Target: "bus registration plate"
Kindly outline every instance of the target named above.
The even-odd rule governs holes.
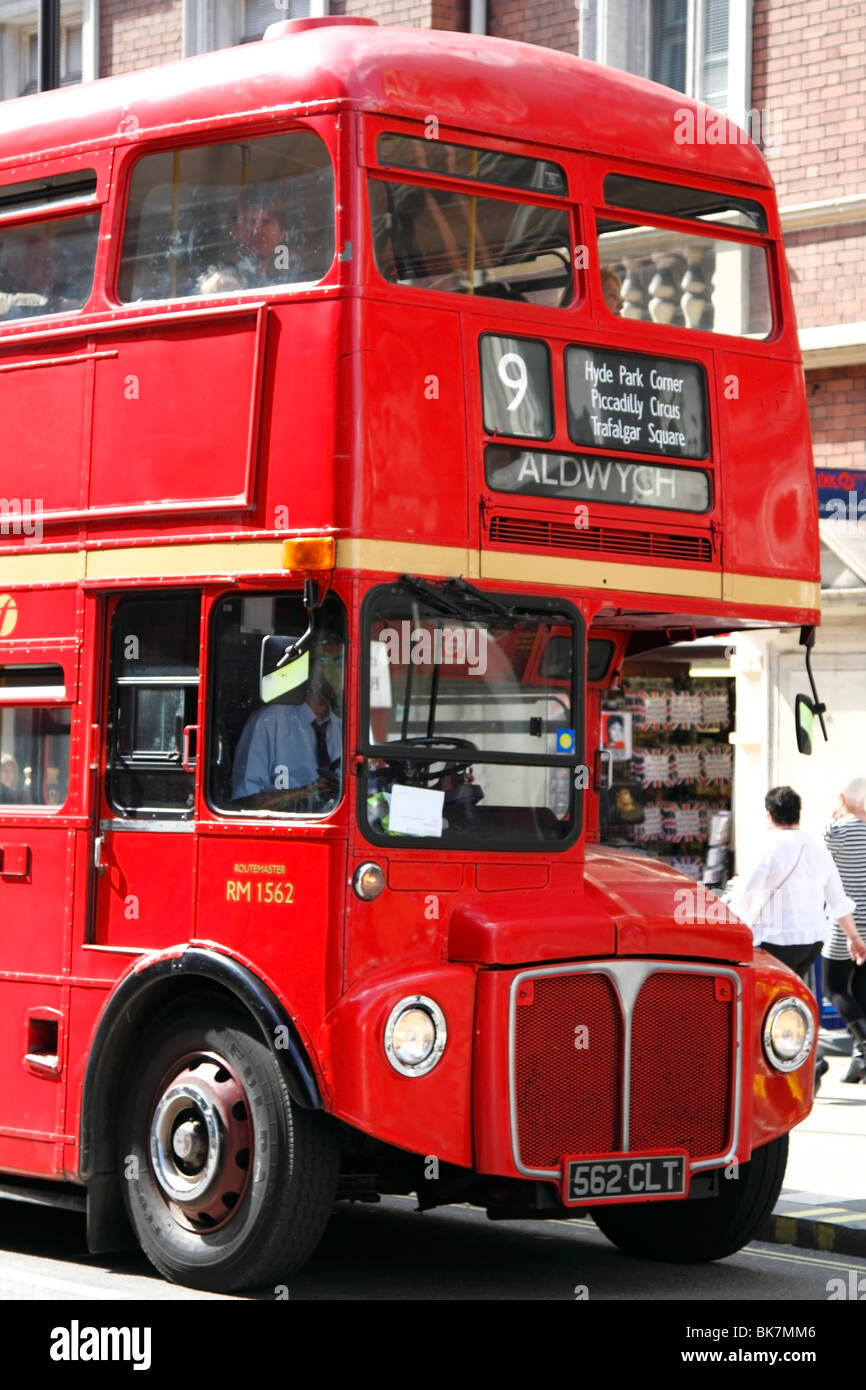
[[[645,1153],[641,1154],[618,1154],[605,1156],[566,1158],[563,1164],[563,1200],[566,1205],[597,1205],[620,1201],[646,1200],[686,1196],[688,1188],[688,1171],[687,1154]]]

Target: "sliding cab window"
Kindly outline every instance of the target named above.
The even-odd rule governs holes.
[[[378,162],[395,170],[390,176],[371,176],[369,188],[374,252],[379,273],[391,284],[552,306],[570,305],[574,294],[568,207],[533,202],[533,192],[564,199],[568,192],[564,171],[553,162],[510,155],[500,152],[383,133],[378,142]],[[499,187],[504,193],[486,196],[473,188],[456,190],[399,178],[399,168],[430,179],[440,176]]]
[[[113,618],[107,785],[107,798],[117,816],[142,819],[188,817],[193,814],[199,680],[199,636],[200,602],[198,594],[121,601]]]
[[[766,214],[759,202],[716,192],[611,174],[604,179],[605,202],[628,210],[622,217],[607,211],[596,218],[602,298],[608,313],[631,320],[646,321],[665,327],[684,328],[766,340],[774,329],[768,247],[756,239],[767,231]],[[680,219],[686,224],[677,229],[652,226],[653,215]],[[737,232],[752,233],[752,240],[738,239]],[[714,226],[726,235],[712,236]]]
[[[334,178],[330,155],[321,137],[307,130],[267,137],[163,151],[142,158],[133,170],[124,232],[118,291],[122,302],[135,302],[230,294],[248,290],[317,282],[328,272],[334,257]]]
[[[583,774],[578,660],[583,648],[579,615],[565,603],[518,602],[497,594],[492,602],[464,601],[420,580],[420,588],[398,585],[375,589],[365,603],[365,664],[361,718],[366,735],[358,808],[361,827],[368,839],[379,845],[541,849],[564,847],[579,830]]]
[[[99,222],[99,211],[75,212],[68,209],[96,197],[96,172],[78,171],[0,187],[0,326],[10,322],[73,312],[84,307],[92,291]]]
[[[66,800],[69,782],[71,708],[53,703],[68,698],[60,665],[22,664],[0,665],[0,811],[20,813],[29,809],[61,808]]]
[[[215,606],[211,631],[211,681],[208,719],[210,734],[207,793],[209,805],[220,815],[324,816],[336,808],[343,795],[343,677],[346,648],[346,615],[341,603],[330,594],[310,618],[300,593],[282,591],[229,596]]]

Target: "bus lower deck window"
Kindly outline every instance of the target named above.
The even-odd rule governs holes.
[[[0,807],[60,807],[66,800],[69,776],[70,722],[70,708],[62,707],[0,707]]]

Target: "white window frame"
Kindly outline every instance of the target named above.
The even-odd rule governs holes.
[[[243,0],[183,0],[183,56],[189,56],[239,44],[243,37]],[[274,24],[291,18],[291,0],[274,0]],[[329,0],[310,0],[309,11],[311,17],[327,16],[329,12]]]
[[[19,96],[24,82],[26,43],[38,26],[38,4],[33,0],[0,0],[0,100]],[[74,5],[61,4],[61,28],[66,29],[80,25],[82,30],[82,82],[91,81],[98,77],[98,0],[80,0]]]
[[[651,7],[643,0],[579,0],[581,16],[579,35],[581,56],[649,78],[651,57]],[[727,116],[744,129],[748,130],[748,114],[751,104],[753,0],[728,0],[729,15]],[[703,6],[700,0],[687,0],[686,95],[703,101],[701,86],[703,43]]]

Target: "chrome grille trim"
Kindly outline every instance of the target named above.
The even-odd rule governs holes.
[[[556,966],[520,971],[512,980],[509,993],[508,1039],[509,1111],[512,1157],[516,1170],[526,1177],[562,1180],[562,1169],[545,1170],[529,1168],[522,1163],[519,1150],[516,1080],[516,999],[519,986],[527,980],[550,976],[563,976],[581,973],[602,974],[610,980],[619,999],[623,1024],[622,1108],[621,1123],[622,1150],[627,1153],[630,1148],[631,1059],[632,1020],[635,1004],[643,986],[651,976],[660,973],[719,976],[731,979],[735,994],[733,1052],[734,1056],[733,1105],[729,1147],[725,1155],[707,1160],[689,1161],[690,1172],[725,1166],[735,1159],[739,1132],[742,1100],[741,1070],[743,1039],[743,985],[740,975],[730,966],[676,963],[654,960],[625,960],[621,961],[597,961],[570,966]]]

